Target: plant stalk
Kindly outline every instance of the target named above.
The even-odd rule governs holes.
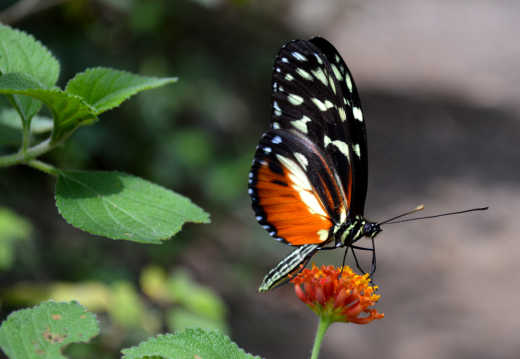
[[[35,168],[39,170],[55,177],[57,177],[59,173],[57,168],[47,163],[37,160],[31,160],[27,162],[28,167],[29,166]]]
[[[29,148],[25,151],[20,151],[16,153],[8,155],[0,156],[0,167],[5,167],[17,164],[25,163],[33,158],[37,157],[53,149],[57,144],[51,144],[51,139],[49,138],[34,146]]]
[[[324,316],[320,316],[319,323],[317,330],[313,347],[311,357],[311,359],[318,359],[322,341],[327,330],[331,323],[331,319]]]

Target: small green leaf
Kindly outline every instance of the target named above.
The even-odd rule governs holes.
[[[44,46],[30,35],[23,32],[4,25],[0,25],[0,74],[4,75],[10,73],[24,73],[32,77],[46,87],[54,86],[59,76],[60,67],[58,62]],[[40,109],[42,103],[33,98],[21,96],[13,95],[13,99],[17,106],[24,116],[25,126],[29,125],[31,119]]]
[[[27,73],[40,82],[48,87],[54,86],[59,76],[60,67],[58,62],[45,46],[43,45],[31,35],[16,29],[0,24],[0,74],[19,72]]]
[[[123,239],[145,243],[158,243],[162,240],[169,238],[179,231],[185,222],[204,223],[209,223],[209,215],[185,197],[155,184],[131,175],[119,172],[83,171],[60,171],[56,187],[56,204],[61,214],[71,225],[93,234],[115,239]]]
[[[96,121],[95,109],[89,105],[79,96],[67,93],[57,88],[48,89],[44,88],[33,79],[24,74],[16,73],[11,73],[6,75],[0,76],[0,93],[7,94],[18,94],[32,97],[37,99],[47,105],[53,114],[54,120],[54,128],[52,136],[53,142],[57,142],[70,134],[79,126],[89,124]]]
[[[35,307],[14,312],[10,314],[0,327],[0,346],[6,355],[11,359],[38,359],[42,358],[65,359],[60,350],[70,343],[87,342],[99,333],[99,328],[95,316],[91,313],[87,312],[85,308],[76,302],[64,303],[49,301]]]
[[[177,78],[159,78],[142,76],[123,71],[116,70],[108,68],[92,68],[78,74],[72,79],[68,83],[65,91],[69,93],[83,97],[85,101],[96,109],[96,115],[118,106],[130,97],[142,91],[159,87],[169,83],[176,82]]]
[[[200,329],[187,329],[174,335],[172,334],[159,335],[139,344],[138,346],[129,348],[122,350],[123,355],[123,359],[138,359],[156,356],[166,359],[260,359],[260,357],[249,354],[240,348],[225,335],[215,331],[207,331]]]

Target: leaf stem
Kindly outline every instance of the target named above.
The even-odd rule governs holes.
[[[331,319],[326,316],[320,316],[319,323],[317,330],[313,347],[311,357],[311,359],[318,359],[319,354],[322,341],[327,330],[331,323]]]
[[[24,155],[24,159],[27,159],[26,155],[30,144],[31,134],[30,123],[24,122],[23,131],[22,144],[21,151]]]
[[[59,170],[55,167],[47,163],[37,160],[31,160],[27,162],[28,167],[29,166],[35,168],[42,171],[55,177],[57,177],[59,173]]]
[[[57,143],[52,143],[50,138],[34,146],[29,148],[25,152],[21,151],[14,154],[0,156],[0,167],[5,167],[17,164],[26,163],[32,159],[41,155],[53,149],[57,146]]]

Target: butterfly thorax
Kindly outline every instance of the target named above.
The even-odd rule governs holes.
[[[335,246],[338,247],[349,246],[363,237],[368,237],[373,238],[382,230],[378,224],[367,220],[361,216],[358,215],[348,218],[345,222],[337,224],[334,229],[334,234]]]

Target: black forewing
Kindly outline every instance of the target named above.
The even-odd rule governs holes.
[[[352,167],[352,188],[351,211],[355,214],[363,215],[367,191],[368,175],[368,159],[366,127],[364,122],[361,103],[359,96],[358,91],[351,73],[341,56],[332,44],[323,38],[315,37],[309,41],[317,46],[327,58],[330,63],[336,65],[343,79],[338,81],[340,85],[342,94],[346,100],[347,118],[339,127],[343,127],[343,139],[349,144],[351,157],[350,163]],[[338,166],[342,165],[342,158],[340,157],[335,161]]]
[[[367,183],[366,133],[364,123],[355,118],[360,118],[361,108],[358,93],[350,73],[341,57],[332,45],[322,38],[314,38],[309,41],[301,40],[292,41],[283,46],[276,59],[273,71],[273,112],[271,125],[273,129],[283,129],[300,132],[321,149],[327,156],[342,184],[344,198],[350,203],[351,212],[363,215]],[[344,204],[338,202],[338,207]]]

